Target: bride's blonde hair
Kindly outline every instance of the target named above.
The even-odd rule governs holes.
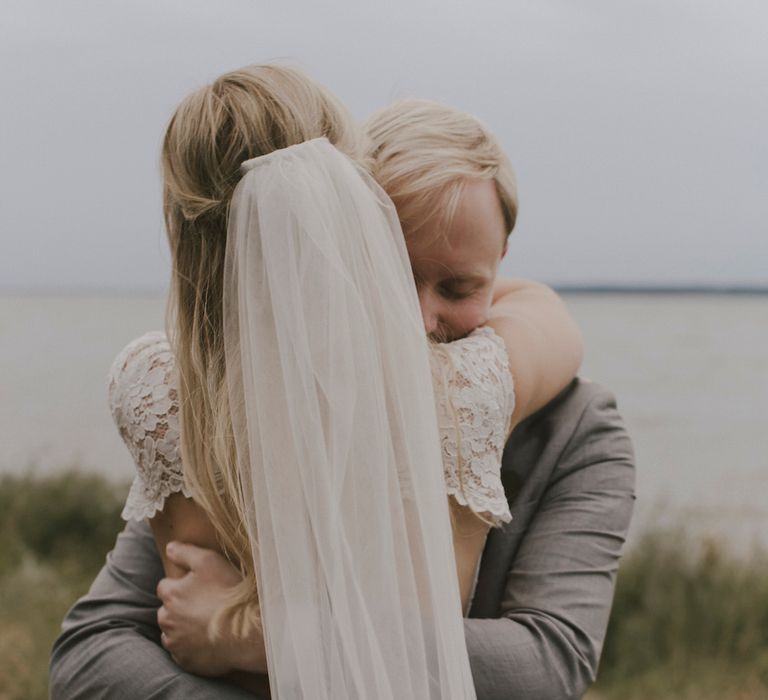
[[[185,480],[196,502],[206,511],[224,550],[239,567],[244,579],[218,622],[226,620],[237,634],[246,635],[254,624],[259,625],[254,564],[246,529],[228,401],[223,336],[222,294],[228,210],[232,194],[240,178],[240,166],[243,161],[321,136],[351,157],[358,158],[361,141],[355,122],[335,97],[296,69],[272,65],[249,66],[226,74],[185,98],[172,116],[162,144],[163,201],[164,215],[172,259],[172,275],[167,324],[179,376],[181,444]]]

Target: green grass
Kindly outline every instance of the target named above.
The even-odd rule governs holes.
[[[758,551],[749,559],[729,557],[723,547],[714,541],[703,541],[687,536],[680,530],[646,532],[622,563],[596,689],[600,697],[624,700],[666,698],[705,700],[709,698],[768,698],[768,556]]]
[[[588,697],[594,700],[755,700],[768,697],[768,555],[759,552],[749,560],[731,558],[720,545],[689,538],[675,530],[642,535],[623,561],[598,681]],[[47,670],[49,654],[63,616],[76,598],[85,593],[122,525],[119,515],[127,488],[100,477],[72,471],[49,477],[25,476],[0,476],[0,700],[44,700],[47,696]]]
[[[44,700],[47,696],[47,669],[50,650],[64,615],[75,600],[87,591],[122,525],[119,515],[127,490],[100,477],[71,471],[44,478],[33,476],[0,476],[0,700]]]

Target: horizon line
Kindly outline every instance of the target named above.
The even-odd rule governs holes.
[[[764,295],[768,293],[768,284],[742,284],[734,283],[712,284],[663,284],[651,283],[647,284],[577,283],[560,283],[543,282],[559,293],[620,294],[744,294]],[[4,288],[0,287],[0,297],[99,297],[160,297],[167,294],[167,289],[84,288],[26,287],[14,287]]]
[[[666,284],[634,285],[599,284],[565,284],[561,285],[551,285],[553,289],[559,293],[634,294],[728,294],[763,295],[768,294],[768,285],[726,284],[711,285],[697,284],[673,285]]]

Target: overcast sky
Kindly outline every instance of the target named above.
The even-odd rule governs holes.
[[[768,284],[768,3],[763,0],[507,0],[496,1],[412,0],[371,4],[357,0],[331,3],[240,0],[0,0],[0,101],[1,207],[0,290],[159,292],[167,286],[168,262],[161,219],[158,150],[166,121],[180,98],[221,73],[250,63],[280,60],[299,66],[337,93],[359,119],[396,98],[414,96],[436,99],[479,115],[498,135],[518,174],[521,213],[503,271],[557,284]]]

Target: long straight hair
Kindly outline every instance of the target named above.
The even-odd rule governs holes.
[[[162,147],[163,200],[164,216],[172,259],[172,276],[166,327],[175,356],[179,380],[181,445],[185,482],[214,527],[223,550],[239,568],[244,579],[213,628],[218,629],[226,621],[235,633],[244,636],[261,623],[256,598],[256,576],[247,533],[227,393],[226,367],[223,343],[223,277],[229,205],[243,161],[322,136],[348,155],[358,159],[362,140],[353,119],[334,96],[296,69],[272,65],[249,66],[224,75],[188,96],[175,111],[167,128]]]

